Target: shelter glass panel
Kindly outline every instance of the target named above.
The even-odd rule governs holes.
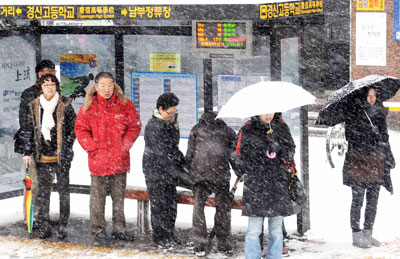
[[[0,102],[0,199],[6,197],[7,193],[17,191],[23,189],[24,167],[21,159],[21,155],[14,153],[14,136],[19,127],[19,106],[21,93],[27,88],[34,84],[36,80],[35,71],[35,49],[34,44],[35,40],[33,36],[27,35],[25,36],[16,36],[0,37],[0,77],[2,78],[0,86],[1,95]]]
[[[197,122],[198,116],[198,111],[204,106],[203,101],[203,63],[202,59],[194,58],[191,52],[192,40],[191,36],[145,35],[124,35],[124,45],[125,93],[131,97],[140,114],[143,125],[142,130],[142,134],[148,120],[151,118],[152,112],[156,105],[157,96],[165,92],[174,92],[180,100],[178,108],[181,133],[181,137],[187,137],[192,126]]]
[[[270,40],[269,36],[261,35],[254,35],[253,57],[242,59],[212,59],[212,66],[213,88],[213,96],[214,110],[219,110],[229,99],[232,95],[241,89],[252,84],[262,81],[271,81],[270,48]],[[248,119],[241,119],[223,118],[233,129],[238,130]]]
[[[42,59],[47,59],[51,60],[55,63],[58,77],[61,83],[62,94],[68,96],[74,91],[70,89],[71,79],[77,79],[89,76],[90,72],[94,77],[99,72],[104,71],[111,72],[115,77],[115,47],[113,35],[96,35],[74,34],[48,34],[46,35],[41,35]],[[78,112],[84,101],[84,93],[72,103],[76,112]],[[87,86],[83,87],[86,91],[95,84],[92,79]],[[79,85],[77,81],[75,87]]]
[[[299,86],[299,76],[300,60],[299,41],[299,37],[291,37],[287,38],[281,38],[281,80],[293,83]],[[300,108],[296,108],[283,113],[283,119],[287,122],[296,145],[296,149],[295,160],[298,161],[297,166],[297,171],[301,172],[300,154],[301,134]]]

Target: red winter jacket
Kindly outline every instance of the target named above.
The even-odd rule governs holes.
[[[112,175],[129,172],[130,168],[130,157],[129,150],[139,135],[141,130],[141,121],[132,102],[125,97],[120,87],[115,84],[115,91],[109,102],[99,95],[95,94],[95,87],[90,88],[86,96],[85,103],[81,108],[78,114],[75,124],[75,133],[78,141],[84,150],[88,152],[89,168],[92,175],[99,176],[103,176]]]

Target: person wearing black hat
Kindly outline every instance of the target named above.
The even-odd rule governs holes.
[[[26,89],[22,92],[19,110],[19,123],[21,127],[21,123],[29,112],[29,103],[41,95],[41,88],[35,82],[35,84]],[[39,205],[37,201],[38,189],[38,185],[36,169],[34,162],[29,167],[31,178],[32,176],[33,181],[31,189],[32,191],[32,201],[34,205],[34,222],[37,218],[39,210]],[[42,60],[36,65],[35,70],[37,75],[37,79],[40,79],[43,75],[48,74],[56,75],[55,65],[52,61],[48,60]],[[21,128],[17,132],[14,137],[15,142],[14,145],[14,152],[24,155],[23,141],[21,137]],[[34,229],[36,229],[36,224],[34,223]],[[24,205],[24,210],[26,209]],[[25,215],[25,210],[24,214]]]
[[[35,84],[26,89],[22,92],[21,97],[19,112],[19,118],[20,126],[23,118],[28,112],[28,104],[40,95],[41,91],[40,87]],[[35,71],[37,75],[37,79],[40,79],[44,74],[49,74],[56,75],[55,65],[52,61],[48,60],[42,60],[35,66]],[[23,154],[24,150],[19,144],[19,140],[18,137],[19,133],[18,131],[15,138],[16,142],[13,150],[17,153]]]

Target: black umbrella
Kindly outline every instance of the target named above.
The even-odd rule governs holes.
[[[383,102],[393,97],[400,87],[400,79],[390,76],[379,74],[373,74],[363,78],[350,82],[330,95],[327,102],[319,113],[316,123],[316,125],[322,125],[333,126],[345,121],[345,118],[353,111],[355,106],[360,102],[362,98],[366,98],[368,89],[372,87],[376,90],[377,96],[378,99]]]

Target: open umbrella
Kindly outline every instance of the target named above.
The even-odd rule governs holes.
[[[382,102],[394,96],[400,87],[400,79],[390,76],[379,74],[373,74],[363,78],[350,82],[338,90],[329,95],[327,102],[319,113],[316,123],[318,125],[334,126],[335,125],[345,121],[345,118],[354,111],[354,107],[362,96],[366,96],[368,89],[372,87],[375,88],[378,99]]]
[[[32,233],[33,221],[34,207],[32,203],[32,192],[31,188],[32,184],[32,178],[30,177],[29,168],[28,166],[26,169],[24,182],[25,184],[25,208],[26,218],[28,233]]]
[[[285,112],[291,109],[305,105],[315,103],[315,97],[301,87],[289,82],[277,81],[264,81],[246,87],[235,93],[221,109],[218,114],[217,118],[227,117],[244,119],[253,116],[270,113],[279,112]]]

